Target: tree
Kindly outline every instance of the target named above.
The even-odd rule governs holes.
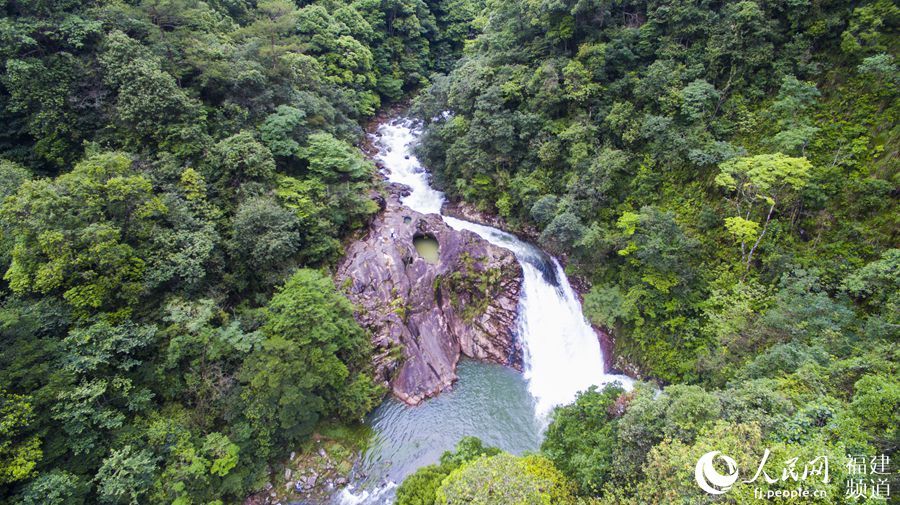
[[[717,397],[705,391],[699,386],[677,384],[668,386],[657,401],[662,401],[664,405],[664,411],[663,436],[684,441],[689,443],[693,442],[699,432],[720,417],[721,411],[720,401]]]
[[[883,53],[865,58],[861,64],[857,67],[857,71],[862,75],[871,76],[883,83],[885,87],[896,86],[900,85],[900,78],[897,77],[900,70],[894,60],[894,56]]]
[[[173,187],[160,195],[167,210],[158,226],[147,240],[145,257],[147,264],[145,280],[148,287],[192,293],[202,289],[206,280],[217,277],[221,272],[222,266],[220,262],[223,239],[220,235],[222,212],[207,197],[207,183],[194,168],[187,168],[182,171]]]
[[[577,485],[582,494],[596,494],[614,472],[613,455],[616,444],[616,401],[625,390],[617,383],[613,383],[599,390],[594,386],[578,395],[574,403],[567,406],[559,407],[554,411],[541,448],[542,453],[548,457],[558,469]]]
[[[308,434],[320,419],[337,415],[347,419],[359,419],[374,406],[381,392],[366,371],[371,345],[365,333],[353,318],[353,310],[349,302],[336,292],[331,279],[314,270],[298,269],[268,303],[266,322],[262,328],[265,341],[246,360],[240,375],[243,386],[242,398],[246,405],[245,415],[260,429],[259,443],[264,451],[279,446],[290,446]]]
[[[704,432],[697,444],[686,444],[680,441],[668,439],[657,445],[648,453],[644,471],[646,476],[633,492],[632,500],[621,500],[625,503],[637,503],[636,498],[663,503],[684,500],[690,502],[702,502],[707,495],[695,484],[694,469],[700,456],[708,451],[717,450],[735,459],[738,469],[750,469],[758,466],[760,453],[763,449],[764,443],[758,427],[753,425],[730,425],[721,421]],[[731,489],[729,496],[738,500],[750,492],[750,486],[741,486]],[[613,497],[607,494],[608,503],[614,503]]]
[[[84,503],[88,486],[77,476],[65,471],[55,470],[48,473],[41,474],[27,485],[21,496],[23,505],[61,505],[80,504]]]
[[[411,475],[405,478],[401,484],[397,489],[396,501],[398,505],[431,505],[435,504],[437,490],[440,486],[443,480],[449,475],[449,471],[445,471],[441,468],[435,465],[428,465],[418,469]]]
[[[207,141],[206,126],[206,117],[200,103],[187,95],[172,76],[161,69],[159,61],[154,57],[139,43],[121,31],[115,31],[107,36],[104,51],[99,57],[105,71],[104,82],[117,92],[114,120],[123,131],[127,146],[136,150],[147,144],[148,140],[160,148],[187,157],[198,155]]]
[[[80,376],[108,375],[117,372],[130,372],[142,363],[141,356],[156,340],[156,327],[152,325],[137,325],[128,320],[116,325],[104,319],[98,319],[89,326],[73,328],[63,341],[66,351],[66,367],[73,373]]]
[[[110,433],[115,433],[123,428],[130,416],[147,408],[153,394],[130,378],[119,376],[97,378],[87,378],[71,385],[59,393],[57,403],[51,410],[53,419],[60,425],[68,437],[66,447],[73,455],[94,458],[108,446]]]
[[[42,179],[25,182],[0,208],[0,219],[16,238],[11,263],[5,277],[13,291],[20,294],[59,295],[75,308],[84,312],[100,309],[116,310],[136,300],[144,289],[143,279],[146,263],[142,256],[141,247],[153,231],[155,219],[166,211],[165,205],[154,192],[150,179],[132,170],[132,161],[122,153],[104,153],[95,155],[81,162],[70,172],[53,179]]]
[[[900,303],[900,280],[896,274],[900,266],[900,249],[893,248],[885,251],[879,259],[868,264],[846,277],[842,284],[843,289],[856,299],[869,305],[874,308],[883,308],[886,314],[897,314],[897,308]]]
[[[442,454],[439,465],[430,465],[420,468],[404,480],[397,489],[396,499],[398,505],[432,505],[436,502],[437,490],[451,472],[479,458],[495,456],[501,453],[499,449],[491,447],[485,447],[479,438],[472,437],[464,437],[457,444],[454,451],[448,451]]]
[[[573,197],[574,207],[580,216],[595,216],[597,212],[614,201],[617,195],[616,182],[629,172],[629,158],[626,152],[618,150],[605,148],[596,153],[590,152],[591,160],[583,162],[585,170],[578,170],[578,179],[573,179],[568,185],[569,194]]]
[[[550,460],[538,455],[532,455],[519,458],[508,454],[504,453],[488,457],[483,456],[454,470],[442,483],[436,493],[435,503],[468,503],[486,505],[539,505],[565,505],[573,502],[572,485],[560,471],[555,468]]]
[[[292,34],[296,27],[298,11],[295,3],[282,0],[267,0],[259,3],[255,12],[255,20],[241,31],[247,38],[257,39],[265,44],[258,50],[260,58],[268,63],[268,67],[274,72],[278,68],[279,62],[283,61],[282,56],[298,48],[299,42]]]
[[[241,203],[236,212],[232,222],[231,249],[237,258],[239,287],[248,281],[257,281],[269,286],[286,268],[292,265],[291,260],[300,247],[300,236],[299,221],[295,215],[281,206],[274,199],[267,197],[256,197]]]
[[[151,453],[145,450],[136,450],[127,445],[120,449],[113,449],[103,462],[95,478],[99,502],[103,504],[118,505],[122,504],[135,505],[140,504],[153,482],[153,476],[156,466]]]
[[[877,0],[854,8],[849,24],[846,29],[841,35],[840,49],[851,56],[867,55],[884,52],[890,44],[892,29],[896,29],[896,21],[900,15],[900,8],[894,3],[887,0]]]
[[[140,372],[149,347],[156,342],[156,327],[149,325],[140,326],[126,320],[117,325],[99,317],[88,326],[73,328],[63,342],[65,372],[75,380],[58,394],[58,401],[52,408],[53,417],[68,436],[67,447],[75,454],[90,458],[102,453],[108,445],[108,436],[123,427],[128,417],[145,409],[154,395],[141,381]]]
[[[680,93],[682,101],[681,112],[689,121],[694,122],[703,120],[715,113],[720,99],[720,94],[713,85],[701,79],[693,81],[683,88]]]
[[[307,146],[301,150],[301,156],[307,160],[309,171],[322,180],[328,182],[335,182],[351,180],[360,180],[371,176],[373,170],[370,162],[364,160],[356,149],[326,133],[315,133],[308,137]]]
[[[275,113],[268,116],[266,120],[259,126],[260,136],[263,142],[275,156],[284,157],[290,157],[296,155],[300,152],[301,144],[307,134],[306,127],[306,112],[291,106],[282,105],[277,108]]]
[[[556,215],[543,230],[540,237],[541,242],[558,251],[563,251],[577,243],[579,239],[584,235],[585,229],[579,218],[573,213],[564,211]]]
[[[705,391],[699,386],[677,384],[671,385],[660,391],[644,386],[639,388],[618,422],[618,439],[625,458],[627,468],[638,468],[649,450],[664,438],[676,439],[691,444],[699,432],[720,417],[722,410],[720,400],[714,395]]]
[[[621,231],[626,245],[618,251],[618,255],[629,259],[630,263],[637,267],[643,281],[664,293],[677,286],[685,287],[690,285],[695,276],[694,261],[699,242],[686,234],[671,212],[664,212],[655,207],[647,206],[641,208],[639,213],[624,212],[616,224]]]
[[[531,217],[538,225],[547,226],[556,214],[558,206],[558,198],[553,195],[545,195],[536,201],[531,208],[530,213]]]
[[[347,20],[354,24],[358,34],[350,34],[348,27],[330,15],[323,6],[313,4],[304,7],[298,11],[296,29],[303,36],[305,52],[314,55],[321,65],[324,79],[329,83],[340,88],[349,97],[349,101],[355,108],[355,113],[361,116],[371,115],[379,104],[379,96],[372,91],[378,80],[375,70],[375,62],[371,48],[353,36],[364,37],[369,31],[363,26],[364,19]],[[347,12],[344,11],[343,19],[347,19]]]
[[[737,158],[719,164],[720,172],[716,177],[716,183],[731,193],[730,200],[737,214],[726,221],[726,225],[741,247],[741,260],[750,270],[754,253],[765,235],[777,206],[789,208],[810,178],[811,163],[805,158],[793,158],[780,153]],[[762,225],[756,220],[751,220],[763,209]]]
[[[78,110],[71,97],[77,93],[78,81],[85,77],[78,58],[64,52],[50,55],[43,59],[34,58],[4,59],[4,73],[2,81],[9,94],[9,100],[4,108],[24,115],[24,128],[32,137],[34,153],[54,167],[62,167],[76,160],[80,154],[80,144],[86,132],[81,127],[85,122],[89,125],[98,119],[93,111]]]
[[[731,424],[724,421],[718,421],[701,432],[694,444],[686,444],[677,440],[666,439],[650,451],[645,468],[646,477],[633,489],[626,494],[622,489],[607,488],[601,504],[619,503],[632,504],[649,502],[654,503],[709,503],[710,495],[697,486],[694,474],[697,463],[701,456],[713,450],[732,458],[739,473],[739,479],[728,491],[728,500],[738,503],[754,503],[758,491],[778,490],[787,491],[796,487],[796,481],[790,478],[781,480],[774,470],[792,466],[789,460],[793,457],[797,469],[811,462],[814,468],[816,458],[827,457],[829,461],[838,461],[846,457],[841,447],[830,444],[821,436],[802,445],[772,443],[764,438],[756,424]],[[833,465],[829,465],[829,478],[824,483],[821,476],[808,476],[809,484],[824,490],[824,503],[845,503],[846,465]],[[769,483],[762,477],[749,483],[768,449],[765,468],[777,482]]]
[[[196,423],[205,428],[211,427],[235,389],[237,369],[242,361],[263,339],[259,331],[246,331],[239,317],[230,318],[221,313],[212,298],[192,301],[177,298],[169,301],[165,308],[166,315],[164,319],[167,324],[164,331],[166,344],[163,367],[165,373],[172,376],[167,393],[174,397],[186,399],[193,408]]]
[[[900,385],[895,377],[879,375],[866,375],[856,382],[851,408],[854,413],[862,422],[863,427],[866,433],[881,451],[890,452],[897,449],[900,436],[897,429],[900,424]]]
[[[228,201],[233,201],[236,196],[247,191],[241,189],[244,184],[253,183],[264,185],[272,182],[275,172],[275,162],[271,152],[266,146],[255,140],[251,133],[245,131],[219,141],[212,147],[205,161],[208,167],[207,172],[207,179],[217,188],[220,195]]]
[[[30,427],[34,420],[35,414],[32,406],[27,397],[8,393],[0,388],[0,486],[24,480],[32,476],[36,466],[42,457],[41,440],[35,435],[29,434]]]
[[[770,108],[769,116],[775,123],[779,131],[768,142],[778,152],[802,154],[813,137],[820,129],[813,126],[809,113],[813,108],[820,94],[814,83],[801,82],[795,76],[791,75],[783,79],[777,98]]]
[[[284,206],[295,214],[300,224],[302,247],[301,255],[308,264],[316,264],[331,260],[341,253],[341,245],[336,239],[345,224],[342,216],[349,214],[355,217],[354,205],[343,205],[344,209],[340,208],[342,202],[337,197],[343,192],[333,191],[317,178],[301,180],[286,176],[279,178],[275,193]]]
[[[23,183],[31,178],[30,172],[25,168],[17,164],[0,158],[0,205],[7,197],[16,193],[18,189]],[[14,236],[10,233],[10,229],[6,229],[0,228],[3,231],[0,234],[0,268],[5,272],[5,268],[9,265],[11,252],[15,242]]]
[[[155,503],[207,503],[224,494],[231,494],[238,483],[234,478],[240,458],[240,449],[227,436],[215,431],[204,436],[192,429],[189,410],[178,408],[168,408],[163,411],[151,414],[146,432],[147,444],[159,457],[159,467],[154,476],[154,483],[145,501]]]
[[[0,202],[9,196],[15,194],[20,185],[31,178],[31,174],[29,170],[18,164],[8,160],[0,159]]]

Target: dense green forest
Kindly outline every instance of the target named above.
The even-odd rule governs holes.
[[[470,3],[451,0],[362,0],[357,2],[221,1],[10,0],[0,5],[0,200],[0,269],[3,279],[0,295],[0,501],[32,504],[238,502],[268,482],[271,462],[286,458],[322,419],[358,420],[380,400],[383,390],[370,379],[370,339],[354,321],[350,303],[336,291],[328,271],[342,255],[341,239],[365,224],[377,207],[368,195],[374,188],[374,168],[353,145],[361,139],[361,123],[385,105],[426,84],[429,73],[450,70],[470,34],[477,9]]]
[[[649,380],[628,393],[614,386],[587,392],[555,413],[540,453],[516,458],[466,438],[437,465],[422,468],[399,488],[399,503],[698,503],[712,499],[693,484],[693,464],[707,450],[725,450],[746,467],[767,447],[780,456],[833,456],[829,502],[844,503],[842,456],[893,454],[900,442],[898,194],[900,8],[891,0],[630,1],[626,0],[323,0],[312,2],[229,0],[1,0],[0,35],[0,502],[33,504],[234,503],[265,486],[273,467],[325,420],[357,422],[385,393],[370,377],[370,340],[329,275],[347,239],[377,212],[375,167],[357,150],[363,123],[392,102],[417,93],[414,110],[428,123],[420,155],[447,194],[502,216],[513,230],[535,231],[542,246],[566,259],[568,272],[585,282],[585,314],[615,335],[617,364]],[[753,501],[748,487],[737,486],[728,500]]]
[[[900,79],[897,63],[900,8],[892,1],[561,1],[489,3],[490,21],[451,73],[436,77],[416,105],[429,124],[420,154],[449,194],[503,216],[514,229],[533,230],[544,247],[568,258],[568,271],[592,286],[584,299],[586,315],[614,333],[619,366],[653,380],[628,392],[613,386],[583,393],[574,404],[556,410],[541,451],[563,475],[517,469],[505,460],[464,444],[438,465],[421,470],[400,487],[399,504],[444,503],[468,482],[468,499],[476,503],[569,503],[577,497],[603,503],[703,503],[717,500],[694,485],[693,468],[699,456],[714,449],[733,455],[741,468],[756,468],[765,447],[772,450],[771,466],[777,473],[791,455],[799,457],[799,465],[825,454],[832,463],[827,503],[863,502],[846,495],[846,455],[892,455],[900,443],[900,377],[897,370],[900,288],[898,222]],[[750,485],[734,487],[725,502],[756,502]],[[505,478],[525,480],[545,491],[528,502],[515,494],[524,485]],[[762,488],[787,489],[794,481],[762,484]]]
[[[771,344],[801,345],[796,339],[738,336],[758,324],[747,317],[773,306],[803,310],[811,304],[798,302],[822,292],[866,320],[869,314],[887,325],[897,311],[888,274],[896,267],[898,154],[898,68],[895,62],[900,9],[892,3],[788,2],[599,2],[553,3],[505,2],[492,11],[492,23],[449,77],[439,77],[419,102],[426,118],[450,109],[452,118],[432,123],[422,152],[451,194],[494,210],[514,224],[539,227],[541,244],[570,258],[570,272],[586,278],[593,287],[586,301],[589,317],[620,335],[617,350],[648,374],[666,381],[701,381],[718,385],[731,378],[747,355]],[[884,336],[885,325],[872,322],[873,337]]]

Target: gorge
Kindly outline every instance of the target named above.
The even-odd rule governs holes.
[[[436,462],[442,452],[451,448],[462,436],[473,435],[514,454],[537,449],[552,408],[572,401],[580,390],[614,381],[630,384],[629,378],[605,373],[603,356],[597,334],[581,313],[581,305],[558,261],[538,248],[496,228],[440,214],[445,201],[443,193],[430,186],[430,175],[411,152],[421,132],[414,120],[400,117],[382,123],[375,134],[376,157],[391,190],[383,213],[375,222],[366,240],[352,244],[338,274],[338,282],[350,283],[350,299],[364,307],[361,322],[375,331],[376,346],[386,354],[390,349],[390,340],[415,342],[413,349],[406,346],[403,365],[388,365],[376,357],[382,378],[389,367],[398,367],[390,385],[396,397],[413,406],[458,381],[453,390],[413,407],[389,398],[368,417],[374,440],[355,468],[356,480],[335,498],[338,504],[390,503],[394,486],[419,467]],[[441,262],[459,262],[460,246],[474,247],[472,256],[489,258],[486,263],[503,274],[502,289],[488,301],[486,311],[475,319],[480,323],[466,327],[465,319],[436,310],[413,310],[405,323],[384,294],[390,293],[395,283],[383,277],[386,270],[375,265],[389,265],[404,272],[402,286],[409,292],[427,293],[418,275],[430,286],[436,272],[460,265],[441,266]],[[411,258],[415,234],[426,232],[437,239],[440,262],[431,267],[425,261],[396,259],[398,248]],[[522,370],[522,375],[483,361],[511,365]],[[462,361],[457,372],[456,367],[460,354],[482,361]],[[361,296],[366,290],[381,293],[381,297]],[[385,254],[381,259],[370,254],[373,247]],[[436,306],[449,307],[448,302],[436,299]],[[461,329],[446,322],[463,322]],[[508,257],[515,257],[516,265],[510,266]],[[510,300],[518,301],[510,312]],[[415,303],[428,305],[426,299]]]
[[[900,429],[900,3],[890,0],[675,1],[477,0],[42,1],[3,1],[0,52],[0,505],[459,505],[630,505],[710,502],[756,503],[760,494],[785,497],[800,484],[828,504],[897,502],[896,468],[871,468],[898,456]],[[737,479],[724,496],[711,497],[694,469],[711,450],[729,456],[742,474],[757,467],[784,478],[810,463],[830,460],[828,479]]]

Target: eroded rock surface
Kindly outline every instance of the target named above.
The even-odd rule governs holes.
[[[521,267],[511,252],[492,245],[471,232],[453,230],[436,214],[424,215],[401,205],[398,200],[409,190],[401,185],[391,184],[382,212],[372,223],[367,237],[350,245],[337,273],[337,282],[359,308],[358,321],[372,331],[376,354],[375,364],[378,377],[388,385],[396,396],[407,403],[416,404],[450,386],[456,379],[456,365],[461,355],[521,368],[522,350],[515,337],[517,308],[522,279]],[[434,238],[438,243],[438,262],[430,263],[418,254],[413,242],[416,237]]]

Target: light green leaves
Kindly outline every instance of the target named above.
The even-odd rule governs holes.
[[[484,505],[560,505],[574,503],[572,485],[560,471],[545,457],[536,455],[517,457],[503,452],[495,456],[479,458],[452,471],[437,490],[435,503],[466,503]]]
[[[716,184],[726,189],[730,194],[729,200],[733,203],[737,216],[726,218],[725,227],[741,246],[741,261],[750,269],[753,256],[774,216],[777,206],[781,210],[790,206],[807,183],[811,175],[812,165],[805,157],[792,157],[780,153],[734,158],[719,164],[720,172],[715,179]]]
[[[230,441],[227,436],[221,434],[216,432],[210,434],[205,437],[203,445],[203,452],[210,456],[211,460],[211,464],[209,470],[211,474],[218,476],[225,476],[236,466],[238,461],[239,447]]]
[[[723,162],[719,166],[721,171],[715,180],[717,184],[731,191],[740,191],[752,199],[768,196],[774,199],[789,190],[797,191],[805,186],[809,178],[812,165],[805,157],[790,157],[780,153],[737,158]]]
[[[0,484],[7,484],[19,481],[31,477],[38,461],[42,458],[41,441],[37,436],[30,435],[28,431],[30,426],[34,419],[33,408],[28,398],[24,396],[12,394],[0,389]]]
[[[373,168],[370,162],[362,158],[360,152],[345,142],[339,140],[327,133],[315,133],[308,137],[307,146],[300,151],[300,156],[308,160],[310,172],[329,182],[349,179],[358,180],[371,175]]]
[[[747,220],[741,217],[736,216],[734,217],[725,218],[725,226],[731,235],[732,234],[738,243],[747,242],[757,237],[761,226],[756,222]]]
[[[149,236],[156,220],[167,213],[166,205],[154,194],[150,181],[143,175],[132,172],[130,159],[122,153],[103,153],[91,157],[80,163],[70,172],[53,179],[40,179],[23,183],[15,194],[9,197],[0,208],[0,219],[16,240],[12,253],[11,264],[5,276],[16,293],[58,294],[79,310],[88,311],[106,306],[112,308],[123,302],[131,301],[141,292],[145,261],[132,244]]]

